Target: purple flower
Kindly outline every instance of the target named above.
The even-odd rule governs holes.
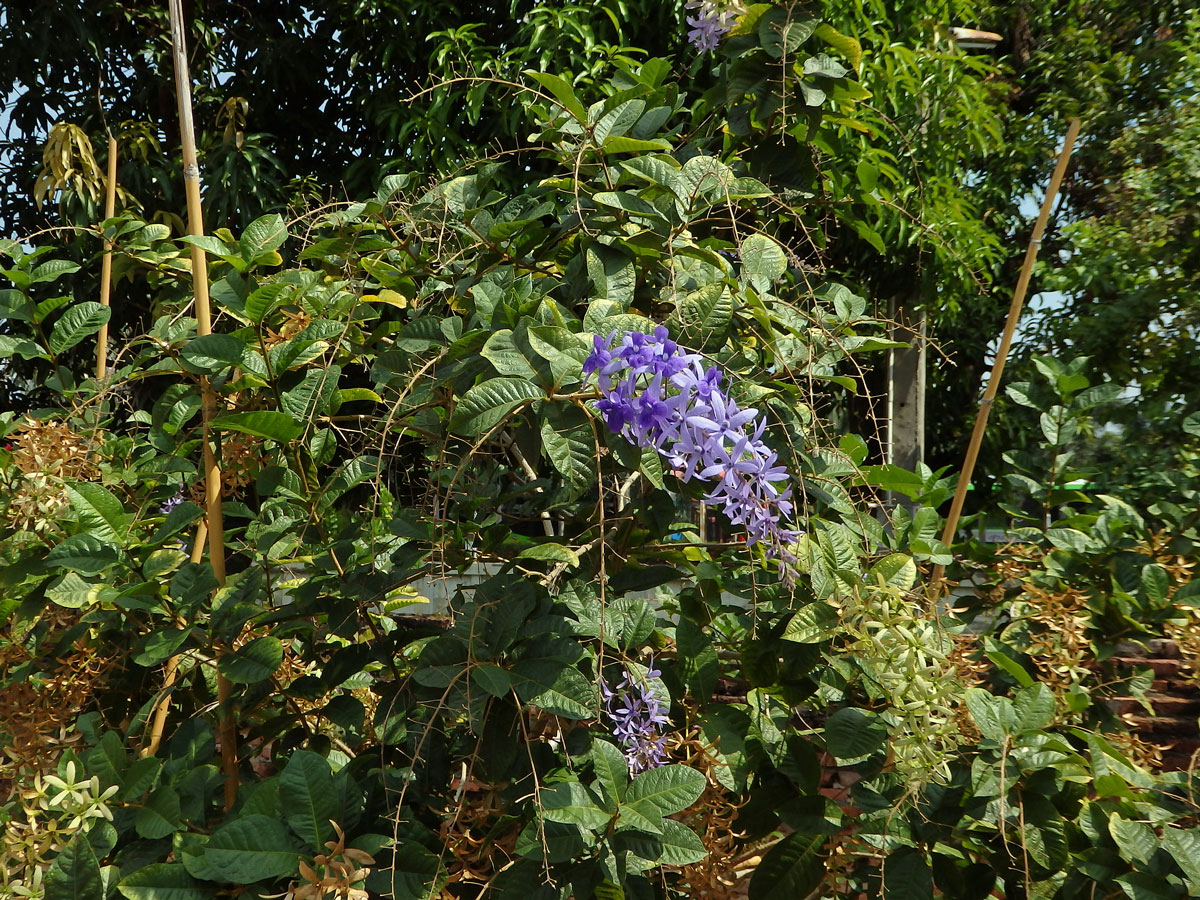
[[[664,726],[669,726],[670,722],[661,702],[654,691],[651,680],[660,676],[661,672],[653,668],[652,662],[644,677],[634,681],[627,670],[615,688],[610,688],[603,678],[598,683],[605,706],[605,712],[612,724],[612,733],[623,749],[630,771],[635,774],[664,765],[666,761]]]
[[[733,26],[733,13],[722,9],[722,5],[712,0],[688,0],[685,8],[699,11],[697,15],[689,15],[684,18],[690,28],[686,37],[701,53],[717,49],[720,40]]]
[[[668,336],[666,328],[658,325],[653,335],[612,332],[607,339],[595,338],[594,349],[583,367],[584,375],[596,374],[603,397],[595,405],[610,429],[640,447],[653,449],[666,459],[682,480],[714,483],[704,502],[721,508],[731,522],[745,527],[748,545],[765,544],[768,558],[777,560],[781,577],[789,583],[794,580],[795,557],[789,548],[799,539],[799,532],[781,523],[794,514],[788,471],[761,438],[766,426],[753,408],[744,410],[720,388],[721,372],[715,367],[706,368],[701,355],[685,351]]]
[[[182,491],[180,491],[162,503],[158,508],[159,515],[168,515],[176,508],[184,502],[184,497]]]

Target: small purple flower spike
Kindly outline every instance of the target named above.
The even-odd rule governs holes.
[[[687,39],[702,53],[714,50],[718,47],[720,39],[733,27],[733,14],[721,8],[721,5],[711,0],[688,0],[685,8],[698,11],[696,15],[686,15],[685,20],[689,28]]]
[[[599,685],[607,716],[612,721],[612,733],[623,749],[630,772],[634,774],[664,765],[667,761],[664,730],[670,723],[662,704],[653,689],[650,679],[659,677],[661,672],[653,668],[653,660],[644,678],[633,682],[628,671],[614,689],[601,679]]]
[[[794,583],[796,558],[790,549],[801,533],[781,523],[794,514],[789,472],[762,440],[765,422],[754,425],[758,410],[743,410],[720,388],[721,374],[715,367],[706,368],[700,355],[682,350],[662,325],[652,335],[612,332],[607,339],[595,338],[593,352],[583,366],[584,375],[595,374],[603,397],[595,405],[610,429],[640,447],[651,448],[664,457],[684,482],[695,480],[714,483],[704,502],[721,508],[730,522],[745,527],[748,545],[765,544],[768,557],[778,561],[780,576],[789,584]]]

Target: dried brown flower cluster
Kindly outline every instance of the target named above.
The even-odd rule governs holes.
[[[5,501],[1,518],[5,525],[18,532],[27,532],[44,540],[61,532],[61,522],[70,506],[64,487],[66,482],[97,480],[100,476],[97,453],[99,437],[77,434],[67,422],[31,419],[17,426],[9,437],[12,464],[20,474],[11,473],[4,487]]]
[[[365,851],[345,846],[345,836],[341,827],[331,820],[338,840],[325,842],[328,853],[315,855],[311,865],[302,860],[298,864],[302,881],[293,883],[285,893],[269,896],[286,900],[323,900],[335,898],[339,900],[368,900],[370,895],[361,885],[370,872],[370,867],[375,862],[372,856]]]
[[[67,422],[31,419],[18,426],[10,436],[12,447],[12,462],[22,473],[47,476],[64,481],[90,481],[98,479],[100,475],[97,463],[98,436],[78,435]]]
[[[515,857],[514,850],[519,833],[519,823],[511,818],[503,825],[503,803],[499,792],[508,785],[477,782],[465,772],[455,777],[450,786],[456,798],[456,804],[443,810],[439,833],[442,845],[447,849],[443,861],[446,877],[445,888],[437,895],[439,900],[453,900],[459,893],[449,886],[464,883],[485,884]]]
[[[100,654],[96,648],[81,641],[74,644],[46,677],[17,680],[10,671],[30,660],[29,652],[19,643],[0,637],[0,818],[4,819],[0,834],[0,896],[41,897],[43,877],[53,859],[79,830],[80,821],[104,814],[106,807],[97,783],[63,785],[54,773],[63,754],[79,745],[83,737],[73,730],[73,723],[111,667],[112,660]],[[77,621],[77,612],[58,609],[48,613],[50,630],[63,632]]]
[[[225,499],[240,498],[244,495],[246,488],[254,482],[265,465],[262,449],[262,438],[238,432],[227,432],[222,436],[220,457],[222,495]],[[205,506],[205,482],[201,479],[192,485],[189,491],[189,499],[201,507]]]
[[[671,748],[672,757],[683,757],[685,763],[705,775],[707,783],[704,791],[695,804],[679,816],[701,839],[708,853],[703,860],[679,869],[680,882],[694,900],[732,900],[745,894],[748,878],[761,848],[747,848],[741,842],[743,836],[736,828],[735,822],[743,802],[720,783],[715,774],[722,763],[714,754],[712,745],[704,741],[698,731],[678,741]]]

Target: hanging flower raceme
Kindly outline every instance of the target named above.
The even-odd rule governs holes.
[[[689,27],[687,38],[701,53],[716,49],[721,38],[732,29],[737,12],[732,9],[727,8],[729,4],[715,0],[688,0],[684,7],[688,10],[695,10],[695,15],[685,15],[685,22]]]
[[[635,774],[664,765],[666,761],[666,751],[663,727],[669,725],[669,719],[650,681],[661,676],[661,672],[653,668],[653,660],[644,678],[633,680],[627,672],[614,689],[601,678],[599,686],[606,713],[612,724],[612,733],[623,749],[630,771]]]
[[[794,513],[788,471],[762,440],[765,423],[754,409],[742,410],[721,388],[721,372],[715,367],[706,368],[701,355],[688,352],[671,340],[665,327],[659,326],[652,335],[612,332],[606,339],[596,335],[593,351],[583,366],[584,375],[596,374],[603,397],[596,405],[610,429],[642,448],[652,448],[665,458],[683,481],[716,482],[704,502],[721,508],[731,523],[745,527],[748,545],[763,544],[768,557],[778,561],[781,575],[789,583],[794,577],[795,556],[790,549],[800,534],[782,523]]]

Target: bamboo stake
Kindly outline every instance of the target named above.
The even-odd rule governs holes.
[[[141,752],[141,756],[153,756],[160,746],[170,705],[170,692],[177,679],[179,659],[179,655],[174,655],[165,663],[162,691],[162,696],[156,704],[152,719],[148,742]],[[207,537],[207,526],[201,518],[190,554],[190,562],[199,563],[203,557],[203,550]]]
[[[168,0],[181,138],[183,170],[188,216],[189,234],[197,236],[204,234],[198,161],[196,151],[189,75],[181,0]],[[202,437],[206,492],[205,525],[208,535],[210,563],[219,584],[225,583],[225,553],[221,491],[221,474],[213,444],[215,437],[210,423],[216,411],[216,396],[208,379],[201,376],[202,408]],[[232,686],[223,676],[218,676],[219,730],[225,779],[225,805],[228,810],[235,803],[238,786],[236,732],[231,706]],[[194,244],[191,248],[192,274],[198,337],[211,334],[211,312],[205,252]]]
[[[104,220],[112,219],[115,214],[115,203],[118,153],[118,145],[114,136],[109,133],[106,195]],[[102,261],[100,293],[100,305],[110,308],[112,259],[113,242],[106,239],[104,243],[105,252]],[[105,377],[107,370],[106,360],[109,325],[106,321],[101,327],[97,340],[96,376],[99,381]]]
[[[1069,161],[1080,127],[1080,121],[1077,117],[1071,119],[1053,174],[1032,233],[1018,281],[1014,291],[1001,339],[983,397],[981,401],[956,491],[941,539],[942,543],[949,546],[953,540],[981,445],[987,422],[1006,362],[1046,226]],[[944,576],[945,567],[939,564],[934,570],[930,584],[931,595],[939,593]]]

